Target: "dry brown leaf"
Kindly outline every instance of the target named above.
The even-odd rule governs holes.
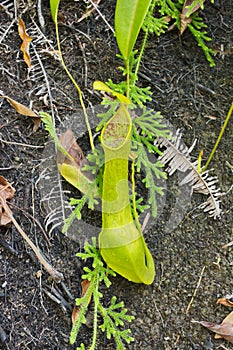
[[[7,199],[12,199],[14,195],[15,191],[15,190],[7,180],[2,176],[0,176],[0,196],[4,202],[5,204]],[[12,221],[9,215],[5,212],[0,200],[0,226],[4,226],[8,224]]]
[[[188,24],[192,22],[192,18],[190,16],[194,13],[198,10],[199,10],[200,6],[200,2],[197,3],[192,10],[190,15],[189,17],[186,17],[187,13],[189,9],[186,7],[189,7],[195,1],[193,0],[186,0],[183,5],[182,12],[180,15],[180,30],[179,34],[182,35],[186,29]],[[202,0],[203,4],[205,0]]]
[[[77,143],[74,134],[69,128],[64,134],[60,135],[59,139],[62,146],[67,152],[67,156],[58,149],[57,158],[57,163],[59,171],[66,180],[68,182],[78,189],[83,193],[88,193],[90,190],[94,197],[98,196],[97,186],[93,186],[93,176],[91,172],[82,170],[85,165],[88,164],[87,160],[84,155],[81,149]]]
[[[233,307],[233,302],[226,298],[221,298],[217,300],[217,304],[221,304],[228,307]]]
[[[227,340],[232,343],[233,343],[233,312],[231,312],[223,321],[220,325],[215,324],[210,322],[200,321],[191,321],[200,324],[217,334],[215,336],[216,339],[221,338],[223,338]]]
[[[182,14],[185,15],[186,15],[189,10],[188,6],[189,7],[190,7],[194,1],[195,0],[188,0],[184,1],[182,10]],[[199,10],[201,4],[199,0],[198,2],[193,8],[190,15],[191,15],[197,11],[198,10]],[[202,0],[202,3],[206,2],[204,1],[206,0]]]
[[[189,16],[187,19],[186,15],[182,14],[180,14],[180,28],[179,35],[181,36],[183,34],[187,27],[187,25],[191,23],[192,21],[192,20]]]
[[[231,313],[227,315],[225,319],[222,321],[221,325],[230,324],[231,324],[233,328],[233,312],[231,312]],[[221,335],[217,334],[215,336],[216,339],[223,338],[225,338]],[[232,336],[231,342],[233,343],[233,333]]]
[[[87,293],[89,289],[90,285],[91,282],[87,280],[83,280],[81,283],[82,288],[82,292],[81,297],[84,297]],[[74,325],[77,320],[79,316],[80,308],[80,304],[79,306],[75,306],[72,313],[72,325],[73,323]],[[90,295],[88,301],[87,305],[89,305],[89,304],[91,300],[92,295]]]
[[[65,133],[61,134],[59,138],[60,142],[63,147],[69,154],[69,155],[74,159],[72,160],[67,157],[62,153],[58,151],[58,160],[57,160],[59,164],[64,163],[64,161],[68,164],[73,164],[73,160],[75,161],[77,167],[81,168],[82,167],[87,164],[87,160],[85,158],[81,148],[79,146],[76,141],[75,137],[73,133],[69,128]]]
[[[5,95],[4,95],[0,97],[3,98],[7,99],[8,102],[14,107],[17,112],[25,116],[35,117],[39,118],[36,113],[24,105],[20,103]]]
[[[19,114],[21,114],[25,116],[31,117],[34,124],[33,131],[36,131],[38,128],[41,122],[41,118],[33,111],[26,106],[16,101],[8,96],[4,95],[1,96],[1,98],[5,98],[15,109]]]
[[[20,49],[23,53],[23,58],[29,69],[31,66],[31,60],[29,52],[29,46],[32,39],[26,32],[26,27],[24,22],[20,17],[18,25],[18,30],[20,37],[21,38],[23,42],[20,48]]]

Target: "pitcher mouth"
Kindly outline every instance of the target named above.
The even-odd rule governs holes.
[[[121,104],[117,111],[114,115],[108,122],[103,129],[101,135],[101,139],[103,146],[109,149],[113,150],[117,150],[121,148],[130,138],[131,133],[132,129],[132,124],[131,119],[127,110],[125,106]]]

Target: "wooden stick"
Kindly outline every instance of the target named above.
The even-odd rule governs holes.
[[[195,289],[192,297],[189,304],[188,305],[186,311],[186,315],[188,315],[189,311],[190,308],[197,293],[198,289],[200,286],[201,281],[205,270],[205,265],[202,269],[197,285]]]
[[[47,262],[39,250],[35,245],[29,238],[19,225],[17,221],[15,219],[8,205],[4,199],[0,195],[0,201],[2,206],[15,226],[18,231],[34,252],[40,262],[44,267],[45,269],[52,277],[56,282],[59,282],[64,279],[64,278],[63,274],[59,272]]]

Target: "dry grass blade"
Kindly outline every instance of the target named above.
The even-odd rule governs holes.
[[[0,29],[0,45],[3,42],[6,37],[10,32],[11,28],[13,28],[13,24],[14,25],[16,21],[14,18],[11,23],[7,26],[1,26]]]

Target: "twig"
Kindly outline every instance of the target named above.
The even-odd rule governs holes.
[[[114,34],[115,31],[114,30],[110,24],[108,22],[103,15],[99,10],[97,6],[99,4],[100,0],[97,1],[96,4],[91,0],[90,1],[93,7],[97,12],[106,24],[108,27],[112,32]]]
[[[63,289],[69,298],[70,300],[74,301],[75,297],[71,294],[69,290],[66,286],[64,282],[61,282],[61,285]]]
[[[10,144],[20,146],[34,148],[44,148],[44,146],[38,146],[22,143],[14,142],[3,140],[0,136],[0,142],[2,142],[6,144]]]
[[[203,275],[205,270],[205,265],[202,269],[197,285],[195,289],[192,297],[189,304],[188,305],[186,311],[186,315],[188,315],[189,311],[190,308],[197,293],[198,289],[200,286]]]
[[[31,218],[38,226],[41,230],[49,246],[51,247],[51,244],[47,235],[44,229],[40,223],[35,217],[30,214],[26,212],[25,211],[14,204],[13,203],[9,203],[9,206],[11,206],[22,212],[25,216]]]
[[[0,168],[0,171],[11,170],[12,169],[16,169],[20,167],[20,165],[22,165],[22,163],[19,165],[15,166],[17,165],[15,165],[3,168]]]
[[[233,241],[231,241],[222,246],[222,249],[225,249],[233,245]]]
[[[64,298],[57,289],[56,289],[52,286],[51,292],[59,299],[61,304],[65,309],[69,309],[71,312],[73,308],[72,307]]]
[[[221,346],[219,346],[215,349],[219,349],[220,348],[226,350],[232,350],[230,348],[226,347],[222,344],[219,345]]]
[[[9,243],[2,238],[0,238],[0,244],[10,252],[10,253],[15,254],[17,255],[18,253],[12,246],[8,244]]]
[[[150,218],[150,213],[148,212],[145,217],[142,225],[142,233],[144,231],[147,225]]]
[[[52,277],[56,282],[59,282],[64,279],[63,274],[59,272],[47,262],[36,246],[34,244],[29,238],[19,225],[12,214],[10,209],[5,200],[0,195],[0,200],[1,204],[8,216],[11,220],[15,226],[18,231],[34,252],[40,262],[44,267],[45,269]]]
[[[52,300],[58,304],[61,304],[61,301],[51,293],[45,289],[43,289],[43,292]]]

